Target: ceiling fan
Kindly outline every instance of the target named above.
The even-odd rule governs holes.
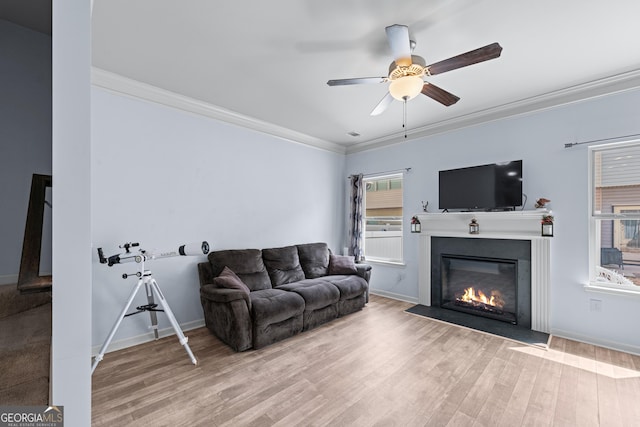
[[[387,37],[394,59],[389,68],[388,76],[329,80],[326,84],[333,86],[390,82],[389,91],[373,110],[370,115],[378,115],[385,111],[394,99],[406,101],[413,98],[421,93],[446,106],[450,106],[456,103],[460,98],[443,89],[423,80],[423,76],[431,76],[499,57],[503,48],[498,43],[494,43],[450,58],[427,66],[424,58],[416,55],[411,55],[417,43],[409,38],[409,30],[407,26],[395,24],[385,28]]]

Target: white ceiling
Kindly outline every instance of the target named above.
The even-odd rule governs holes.
[[[152,0],[93,0],[92,47],[94,74],[104,71],[172,92],[221,117],[301,142],[323,142],[348,152],[403,140],[403,104],[396,100],[383,115],[373,117],[368,114],[386,93],[388,83],[332,87],[325,85],[328,79],[385,76],[392,58],[383,28],[394,23],[409,25],[411,38],[418,43],[414,51],[430,64],[497,41],[503,46],[502,57],[428,78],[430,82],[462,98],[449,108],[421,95],[407,103],[407,126],[409,138],[609,92],[640,86],[640,2],[636,0],[610,0],[606,2],[571,0],[508,1],[504,0],[286,0],[266,1]],[[101,85],[118,87],[103,79]],[[358,138],[347,135],[351,131],[361,134]]]

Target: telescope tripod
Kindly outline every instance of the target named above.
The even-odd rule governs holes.
[[[155,339],[159,339],[157,321],[157,311],[164,312],[169,320],[179,339],[180,344],[184,347],[192,363],[196,366],[197,362],[188,344],[188,339],[183,333],[173,314],[156,281],[149,270],[144,270],[144,257],[142,258],[140,272],[134,274],[140,278],[132,291],[126,303],[99,352],[95,357],[92,365],[91,372],[94,372],[98,364],[102,359],[122,320],[126,317],[147,311],[150,313],[151,327],[154,332]],[[148,304],[136,307],[137,311],[127,314],[127,313],[136,295],[142,287],[144,285],[147,297]],[[154,293],[158,296],[162,309],[157,309],[157,305],[154,300]],[[132,275],[122,274],[125,279]]]

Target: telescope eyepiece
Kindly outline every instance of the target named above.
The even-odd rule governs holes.
[[[104,255],[102,248],[97,248],[99,258],[99,262],[103,264],[107,263],[108,262]]]

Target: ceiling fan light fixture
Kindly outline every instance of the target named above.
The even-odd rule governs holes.
[[[389,87],[389,91],[393,98],[400,101],[409,100],[420,94],[424,84],[423,79],[419,76],[404,76],[396,79],[392,80]]]

